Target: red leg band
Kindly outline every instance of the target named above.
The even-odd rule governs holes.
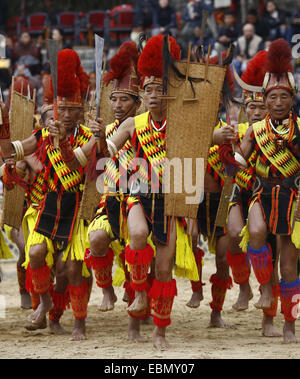
[[[31,274],[33,288],[35,293],[39,294],[43,294],[47,292],[49,290],[51,283],[51,272],[46,263],[45,265],[38,269],[33,269],[28,267],[29,270],[31,270]]]
[[[49,320],[53,322],[59,322],[59,321],[63,314],[70,301],[69,292],[65,290],[65,293],[59,293],[55,291],[54,290],[54,286],[50,286],[50,293],[53,303],[53,307],[49,312]]]
[[[215,311],[222,311],[223,305],[224,303],[227,290],[232,288],[232,280],[230,276],[228,279],[222,279],[218,278],[216,274],[215,274],[211,276],[210,281],[212,284],[211,292],[212,294],[212,301],[210,304],[211,309]]]
[[[284,315],[286,321],[292,322],[296,321],[298,313],[298,306],[300,298],[300,279],[298,278],[295,282],[289,283],[285,283],[282,279],[279,285],[280,291],[281,311]]]
[[[169,282],[160,282],[154,279],[153,284],[148,294],[151,299],[151,303],[150,303],[152,311],[154,324],[159,327],[166,327],[170,325],[171,321],[170,317],[173,304],[174,298],[177,295],[176,280],[174,279]]]
[[[249,261],[248,261],[246,253],[235,254],[231,254],[229,250],[227,250],[227,260],[228,264],[231,268],[233,277],[235,283],[240,285],[248,282],[250,275],[251,270],[250,269]]]
[[[256,250],[251,248],[248,243],[248,249],[247,254],[251,262],[252,267],[254,272],[257,279],[260,284],[265,284],[269,282],[273,271],[272,256],[272,252],[270,244],[265,245],[260,249]]]
[[[82,284],[79,286],[68,286],[70,297],[71,305],[73,310],[74,316],[77,319],[84,319],[87,317],[88,295],[88,286],[86,280],[84,280]]]
[[[274,299],[272,303],[271,304],[270,308],[264,309],[263,310],[264,314],[267,316],[272,317],[276,317],[278,305],[279,293],[279,286],[278,284],[274,286],[272,286],[272,292]],[[261,288],[258,289],[261,291]]]
[[[130,267],[131,287],[136,291],[147,291],[148,287],[147,278],[150,265],[153,258],[154,252],[151,246],[147,245],[146,249],[140,250],[132,250],[129,245],[125,248],[125,256],[126,260]]]
[[[113,250],[109,249],[107,253],[104,257],[96,257],[91,254],[88,248],[85,254],[85,258],[84,260],[87,266],[93,269],[94,271],[97,285],[101,288],[109,288],[112,284],[112,271],[114,256]]]

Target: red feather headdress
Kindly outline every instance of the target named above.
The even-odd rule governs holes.
[[[287,90],[293,94],[297,91],[293,75],[293,67],[291,63],[292,58],[292,54],[291,49],[287,41],[282,38],[280,38],[271,43],[266,59],[264,70],[266,71],[263,83],[263,87],[264,95],[274,89],[278,89],[279,88]]]
[[[75,106],[82,106],[89,84],[89,78],[88,74],[84,72],[78,54],[74,50],[68,49],[64,49],[59,51],[57,59],[57,92],[58,102],[62,102],[66,105]],[[51,90],[53,95],[52,80],[51,82]]]
[[[104,83],[107,84],[113,81],[114,85],[113,92],[123,92],[138,96],[139,92],[138,88],[139,80],[137,72],[137,64],[139,56],[137,45],[132,41],[125,41],[121,46],[116,54],[110,61],[110,70],[108,71],[103,79]]]
[[[247,84],[253,86],[262,87],[264,79],[265,73],[264,65],[265,65],[268,52],[264,50],[260,51],[248,62],[246,70],[244,70],[241,79]],[[244,89],[243,91],[244,103],[246,104],[252,101],[264,102],[263,96],[261,92],[251,91]]]
[[[142,78],[142,83],[143,87],[152,82],[157,82],[162,84],[163,72],[163,51],[164,35],[160,34],[149,39],[146,44],[142,52],[138,61],[138,71]],[[181,55],[180,48],[176,41],[173,37],[169,36],[169,46],[170,54],[174,59],[179,60]]]

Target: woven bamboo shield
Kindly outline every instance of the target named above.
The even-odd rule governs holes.
[[[197,63],[177,62],[176,67],[183,74],[192,78],[203,79],[199,82],[192,82],[179,78],[170,67],[168,71],[167,116],[166,147],[166,154],[167,160],[165,168],[164,185],[168,187],[165,196],[165,215],[183,217],[196,218],[198,207],[204,195],[204,174],[206,168],[209,148],[212,142],[213,131],[216,124],[219,109],[220,97],[227,67]]]
[[[10,110],[10,133],[12,141],[19,140],[24,140],[32,135],[34,119],[35,101],[24,96],[17,92],[12,90]],[[19,186],[15,186],[12,190],[8,191],[4,189],[3,209],[2,218],[2,223],[15,228],[19,229],[22,223],[22,219],[25,196],[25,190]]]
[[[93,217],[98,204],[100,199],[101,194],[97,191],[96,184],[96,180],[90,181],[86,178],[79,211],[80,218],[86,220],[90,221]],[[100,116],[104,121],[105,125],[111,124],[114,120],[114,114],[111,107],[110,102],[110,96],[113,86],[111,82],[107,86],[102,83],[101,89],[100,106]],[[95,119],[96,115],[96,109],[95,102],[92,101],[89,107],[90,108],[86,114],[85,120],[87,121],[85,123],[88,128],[89,126],[89,118],[87,115],[89,112]]]

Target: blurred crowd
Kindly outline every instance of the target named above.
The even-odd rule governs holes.
[[[260,7],[249,8],[243,18],[241,14],[241,9],[231,5],[240,2],[232,1],[228,7],[215,9],[215,0],[181,0],[181,11],[179,11],[175,0],[136,0],[130,3],[134,10],[134,14],[131,33],[125,35],[117,42],[121,43],[126,39],[131,39],[138,42],[140,33],[146,33],[149,37],[161,33],[168,33],[176,38],[182,49],[183,59],[187,54],[189,44],[196,47],[202,42],[206,53],[211,46],[211,56],[227,50],[230,44],[235,44],[235,55],[233,63],[240,76],[245,69],[249,60],[260,50],[267,49],[272,40],[282,37],[292,44],[298,41],[293,41],[293,36],[300,33],[300,0],[298,0],[294,9],[288,10],[279,8],[275,1],[260,1]],[[0,59],[0,83],[2,91],[6,91],[11,83],[11,76],[24,75],[37,91],[37,99],[39,107],[42,97],[42,78],[45,73],[49,73],[49,68],[44,35],[34,36],[24,30],[14,41],[10,36],[6,36],[6,60]],[[66,36],[56,25],[55,9],[52,0],[45,0],[45,9],[51,22],[49,38],[57,39],[61,48],[73,48],[75,42],[74,37]],[[6,0],[0,0],[0,29],[5,33]],[[204,36],[201,29],[203,10],[207,11],[207,17]],[[107,57],[112,56],[118,46],[106,46]],[[300,69],[298,74],[297,58],[295,64],[295,78],[300,86]],[[300,106],[300,95],[296,102],[296,110],[299,114]],[[87,44],[87,37],[83,36],[80,40],[81,45]],[[90,72],[91,78],[94,79],[94,72]]]

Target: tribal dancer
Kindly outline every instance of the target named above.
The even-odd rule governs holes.
[[[106,151],[107,156],[114,157],[127,141],[131,141],[136,153],[135,168],[139,175],[139,180],[132,174],[136,181],[132,181],[131,194],[135,197],[130,197],[127,202],[128,215],[127,220],[130,241],[125,250],[125,258],[129,266],[131,281],[131,287],[135,294],[134,300],[128,309],[131,312],[144,312],[148,305],[147,292],[150,286],[147,280],[149,268],[154,256],[154,249],[148,241],[149,232],[152,231],[152,237],[155,243],[156,252],[155,261],[155,278],[148,295],[151,300],[151,307],[153,312],[155,328],[153,335],[153,342],[156,347],[163,350],[169,347],[165,335],[167,326],[171,323],[170,316],[174,298],[177,293],[176,280],[172,278],[173,261],[176,250],[176,244],[181,245],[181,251],[190,251],[191,259],[194,259],[189,241],[183,227],[178,221],[171,223],[169,218],[164,219],[164,197],[161,192],[162,174],[161,165],[165,155],[165,146],[164,141],[166,126],[166,102],[160,98],[163,93],[162,79],[163,75],[163,60],[162,53],[164,36],[160,35],[150,39],[146,44],[139,58],[138,65],[138,70],[143,79],[144,98],[145,106],[149,111],[133,118],[127,118],[120,126],[117,131],[111,138],[106,140],[105,127],[99,122],[100,141],[104,145],[102,151]],[[175,40],[169,36],[170,53],[176,59],[180,59],[180,49]]]
[[[290,48],[286,40],[280,39],[273,42],[270,46],[264,68],[266,72],[262,88],[268,110],[268,114],[265,119],[252,125],[247,132],[241,146],[246,160],[253,150],[256,154],[253,160],[255,169],[256,179],[249,209],[247,229],[249,233],[244,233],[243,246],[248,241],[247,254],[257,279],[266,289],[265,301],[271,305],[273,298],[272,288],[269,283],[273,270],[271,251],[267,242],[268,232],[280,236],[280,267],[281,279],[279,284],[281,304],[281,309],[285,319],[283,334],[285,343],[296,343],[295,329],[300,293],[300,282],[297,272],[297,265],[300,245],[297,241],[297,229],[293,229],[293,216],[295,208],[295,201],[299,185],[300,166],[299,161],[300,154],[299,149],[299,121],[292,110],[297,89],[293,78],[291,61],[292,57]]]
[[[198,209],[198,233],[202,234],[208,241],[209,251],[215,254],[216,266],[216,273],[211,276],[210,281],[212,285],[211,290],[212,296],[212,300],[210,304],[211,310],[210,327],[228,327],[229,325],[222,319],[221,314],[227,290],[232,287],[232,280],[229,274],[229,267],[227,263],[226,254],[228,243],[228,238],[223,228],[217,227],[213,239],[214,224],[220,200],[223,185],[226,173],[225,166],[222,161],[221,150],[220,146],[233,141],[235,137],[235,125],[227,124],[220,120],[214,131],[213,138],[213,145],[209,151],[207,170],[205,175],[204,186],[205,193],[204,198]],[[230,102],[234,88],[234,80],[231,69],[229,66],[227,68],[220,105],[224,104],[228,113]],[[211,64],[218,64],[218,57],[213,57],[210,61]]]
[[[37,220],[33,232],[29,236],[28,240],[30,264],[28,268],[35,292],[40,295],[40,303],[37,309],[31,317],[31,323],[36,324],[42,323],[47,312],[52,309],[53,304],[50,296],[51,276],[50,270],[54,263],[53,256],[54,252],[58,250],[63,251],[62,261],[64,262],[69,284],[70,301],[75,319],[72,340],[80,340],[85,339],[85,319],[87,315],[88,293],[88,286],[86,278],[90,276],[86,266],[83,262],[86,245],[85,237],[86,227],[83,220],[78,219],[78,211],[84,178],[82,169],[71,171],[64,162],[75,154],[84,166],[88,161],[82,150],[83,145],[95,143],[94,138],[86,127],[76,124],[82,112],[83,101],[88,84],[88,76],[84,73],[77,52],[65,48],[58,53],[58,78],[57,89],[58,120],[49,123],[58,127],[59,131],[59,149],[54,147],[48,127],[36,132],[29,138],[23,141],[18,141],[11,143],[16,153],[12,151],[10,156],[5,157],[10,164],[13,155],[18,161],[25,156],[36,152],[42,162],[45,176],[44,189],[46,194],[39,207]],[[76,147],[73,153],[72,146]]]
[[[250,167],[243,170],[238,171],[235,177],[235,182],[234,191],[228,214],[228,222],[226,228],[231,241],[227,253],[228,262],[232,270],[234,280],[240,287],[240,293],[237,301],[232,307],[238,311],[247,309],[249,300],[253,297],[249,283],[250,269],[249,262],[246,255],[239,246],[242,239],[240,235],[248,216],[248,209],[251,192],[255,179],[253,163],[251,157],[248,163]],[[242,154],[240,148],[241,142],[249,127],[256,122],[260,121],[266,117],[267,113],[267,109],[263,95],[259,90],[263,83],[264,75],[263,67],[266,59],[267,51],[260,51],[253,59],[249,61],[247,68],[243,73],[240,83],[243,87],[243,105],[244,103],[248,122],[239,125],[239,139],[236,145],[237,151]],[[281,336],[274,328],[273,320],[276,315],[278,300],[278,281],[275,276],[276,269],[274,270],[271,278],[274,300],[270,306],[264,307],[263,292],[259,301],[255,306],[263,311],[264,315],[263,320],[263,335],[268,336]],[[269,234],[268,241],[272,250],[273,263],[276,264],[276,239]]]
[[[128,195],[129,164],[135,155],[129,140],[112,160],[108,160],[105,169],[104,185],[108,194],[102,196],[95,216],[88,229],[90,245],[85,261],[87,265],[93,268],[97,281],[97,285],[102,288],[104,295],[100,310],[105,311],[113,309],[116,298],[112,284],[112,270],[114,255],[114,251],[116,251],[118,261],[121,261],[125,275],[125,281],[124,285],[129,299],[129,307],[134,299],[134,293],[130,286],[130,277],[125,262],[125,255],[124,251],[126,244],[126,231],[124,232],[126,225],[125,217],[123,214],[124,196]],[[139,78],[137,72],[138,50],[135,42],[125,42],[110,62],[110,69],[104,78],[104,82],[107,86],[112,81],[113,87],[110,97],[110,103],[115,115],[115,121],[111,124],[106,126],[106,138],[111,138],[117,131],[121,123],[129,117],[134,117],[141,104],[139,93]],[[128,332],[129,338],[136,342],[142,341],[140,334],[140,320],[147,318],[147,310],[140,312],[128,311],[129,316],[129,328]],[[90,130],[93,131],[93,123],[90,121]]]

